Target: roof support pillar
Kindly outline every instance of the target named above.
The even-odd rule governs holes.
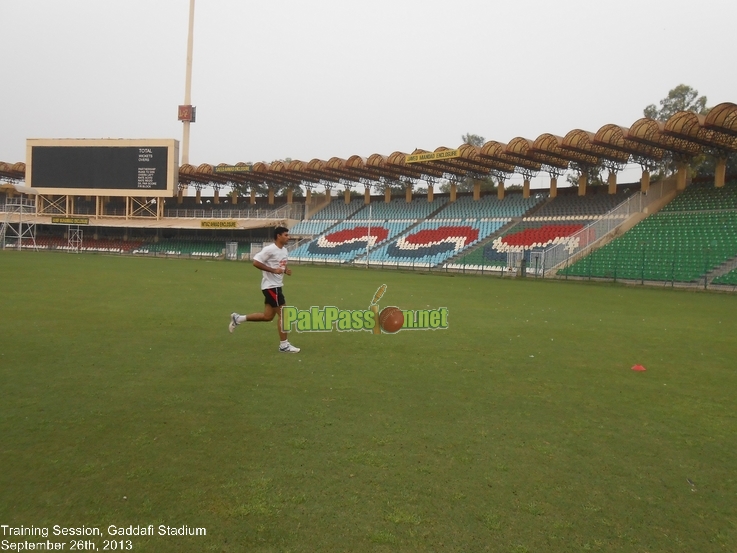
[[[201,194],[201,190],[202,189],[198,188],[196,190],[196,204],[201,204],[202,202]]]
[[[289,187],[287,190],[287,204],[291,204],[290,205],[293,203],[293,195],[294,191],[292,187]]]
[[[716,159],[715,174],[715,187],[719,188],[724,187],[725,183],[726,167],[726,158],[722,157]]]
[[[481,184],[478,180],[474,180],[473,191],[473,197],[474,201],[480,201]]]
[[[349,204],[351,200],[350,195],[350,189],[346,188],[344,191],[344,202],[345,204]]]
[[[525,199],[530,197],[530,180],[529,178],[525,178],[523,184],[523,198],[526,198]]]
[[[387,185],[384,191],[385,203],[390,203],[391,199],[391,190],[390,186]]]
[[[648,169],[643,169],[641,181],[641,186],[640,191],[643,193],[647,193],[649,189],[650,183],[650,173]]]
[[[578,178],[578,196],[586,196],[587,183],[588,179],[585,171],[582,171]]]
[[[608,194],[616,194],[617,184],[617,176],[615,171],[610,170],[608,176]]]
[[[405,195],[406,203],[411,203],[412,201],[412,188],[411,184],[407,183],[405,190]]]
[[[214,191],[214,198],[213,202],[214,204],[218,204],[220,203],[219,194],[219,188],[215,188]]]
[[[457,191],[457,186],[455,182],[454,181],[450,183],[450,202],[454,202],[456,201]]]
[[[369,205],[370,203],[370,186],[365,186],[364,193],[364,205]]]
[[[550,191],[549,195],[551,199],[557,197],[557,177],[552,175],[551,174],[550,181]]]
[[[497,195],[499,200],[503,200],[505,195],[505,188],[504,181],[500,179],[498,184],[497,191]]]
[[[428,182],[427,193],[427,199],[429,203],[433,202],[434,190],[434,186],[432,182]]]
[[[677,182],[676,189],[679,190],[683,190],[686,188],[688,171],[688,165],[682,161],[677,164],[676,184]]]
[[[251,205],[255,205],[256,203],[256,191],[254,187],[251,187],[250,194],[250,203]]]
[[[274,191],[273,187],[269,187],[268,190],[268,204],[270,205],[274,205]]]
[[[238,201],[238,191],[236,190],[232,190],[231,195],[231,204],[233,205],[237,205]]]
[[[182,204],[183,202],[183,190],[181,187],[178,191],[177,196],[177,204]]]

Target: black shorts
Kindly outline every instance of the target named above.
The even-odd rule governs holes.
[[[276,288],[264,289],[262,291],[265,299],[265,303],[275,308],[285,305],[286,303],[281,286]]]

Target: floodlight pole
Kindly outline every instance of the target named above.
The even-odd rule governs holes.
[[[185,94],[184,105],[191,106],[191,91],[192,69],[193,47],[193,37],[194,15],[195,0],[190,0],[188,37],[187,46],[185,90]],[[189,163],[190,121],[184,119],[183,124],[182,157],[181,161],[182,165]]]
[[[368,229],[366,249],[366,268],[369,268],[369,248],[370,236],[372,216],[372,206],[370,201],[369,206],[369,216]]]

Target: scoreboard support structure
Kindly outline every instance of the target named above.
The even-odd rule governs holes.
[[[6,243],[8,238],[15,238],[15,244],[18,251],[22,250],[24,238],[31,243],[31,247],[35,250],[38,250],[35,238],[36,234],[36,229],[35,218],[36,210],[35,203],[22,195],[19,197],[7,198],[5,206],[5,217],[0,228],[0,249],[6,249]],[[17,219],[17,227],[10,221]]]
[[[109,218],[134,219],[151,219],[160,220],[164,218],[165,204],[163,198],[141,197],[125,196],[120,199],[122,210],[107,210],[108,196],[94,196],[94,212],[83,212],[76,207],[75,196],[59,196],[39,194],[36,200],[36,213],[40,216],[59,216],[66,217],[83,216],[95,219]]]

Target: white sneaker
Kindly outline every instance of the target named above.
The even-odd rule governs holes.
[[[240,316],[236,313],[232,313],[230,317],[231,319],[228,328],[229,332],[232,333],[234,332],[236,325],[237,327],[240,323],[237,322],[237,317]]]
[[[295,347],[289,343],[288,343],[284,346],[280,346],[279,351],[285,353],[296,353],[300,352],[300,348]]]

